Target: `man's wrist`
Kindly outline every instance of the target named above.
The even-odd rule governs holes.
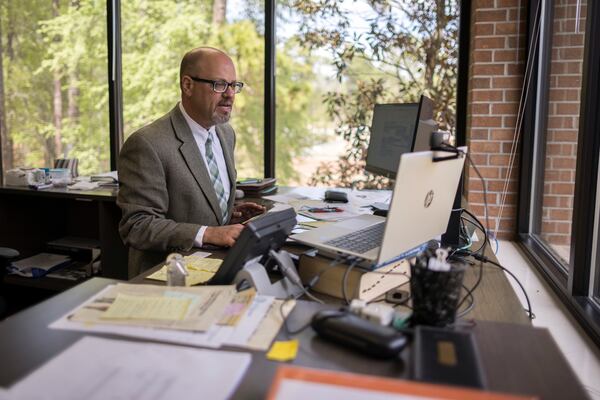
[[[201,226],[200,229],[199,229],[194,241],[194,246],[197,247],[203,247],[204,243],[204,237],[207,227],[208,226]]]

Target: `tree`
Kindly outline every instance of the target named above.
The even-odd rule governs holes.
[[[458,6],[455,0],[416,1],[406,0],[370,0],[362,3],[367,10],[359,14],[351,9],[358,5],[358,1],[298,0],[293,3],[293,7],[302,18],[299,37],[300,42],[312,51],[327,51],[332,57],[336,77],[340,85],[339,90],[328,92],[323,98],[330,116],[338,121],[337,135],[343,137],[348,144],[347,150],[337,163],[322,164],[311,179],[313,184],[352,186],[360,188],[383,187],[388,185],[387,180],[364,173],[364,167],[368,142],[370,117],[374,104],[384,102],[416,102],[422,93],[435,99],[437,120],[441,122],[441,128],[453,129],[455,118],[455,97],[457,58]],[[362,33],[356,29],[359,20],[369,27]]]

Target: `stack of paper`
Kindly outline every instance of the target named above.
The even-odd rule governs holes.
[[[205,347],[217,348],[224,345],[261,350],[267,350],[282,324],[281,314],[288,315],[295,303],[276,301],[272,296],[261,296],[250,290],[237,293],[234,286],[169,287],[149,285],[117,284],[109,286],[78,307],[50,325],[51,328],[96,332],[110,333]]]

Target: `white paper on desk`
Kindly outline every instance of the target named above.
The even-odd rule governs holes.
[[[248,309],[237,325],[233,327],[225,326],[221,327],[221,333],[218,335],[223,337],[223,344],[226,345],[241,347],[245,347],[253,334],[258,328],[267,314],[275,299],[273,296],[269,296],[257,295]]]
[[[194,346],[214,348],[218,348],[222,345],[223,339],[220,334],[218,326],[213,326],[205,332],[199,332],[181,331],[134,326],[103,324],[90,324],[69,320],[69,316],[82,306],[78,306],[48,326],[52,329],[71,330],[84,332],[103,333],[153,340],[182,344],[190,346]],[[85,304],[89,303],[110,290],[113,285],[109,285],[84,303]]]
[[[130,342],[88,336],[83,338],[12,387],[10,395],[16,399],[84,399],[88,400],[101,399],[138,399],[151,400],[188,398],[197,396],[208,399],[226,399],[231,395],[241,380],[251,361],[251,355],[247,353],[194,349],[163,344]]]
[[[11,392],[3,388],[0,388],[0,400],[9,400],[14,398],[11,396]]]
[[[294,400],[317,399],[333,399],[356,400],[435,400],[431,397],[419,396],[407,394],[391,393],[388,391],[379,391],[376,389],[368,389],[347,387],[333,384],[298,380],[294,379],[285,379],[281,382],[274,400]]]

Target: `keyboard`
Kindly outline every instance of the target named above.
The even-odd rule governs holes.
[[[335,247],[361,254],[363,254],[381,245],[385,226],[385,222],[381,222],[360,230],[326,241],[325,244]]]

